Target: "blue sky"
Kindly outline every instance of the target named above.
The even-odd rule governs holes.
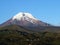
[[[6,21],[15,15],[20,12],[29,12],[30,13],[35,17],[40,20],[44,22],[46,22],[53,25],[57,25],[60,26],[60,0],[0,0],[0,24]]]

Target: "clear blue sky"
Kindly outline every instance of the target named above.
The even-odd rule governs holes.
[[[16,14],[20,12],[28,12],[32,14],[33,16],[42,21],[45,22],[49,23],[53,25],[60,25],[60,0],[0,0],[0,24],[6,21]]]

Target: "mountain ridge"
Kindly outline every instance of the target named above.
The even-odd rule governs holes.
[[[53,29],[57,27],[50,24],[46,23],[35,18],[29,13],[26,13],[22,12],[24,13],[19,13],[14,16],[10,19],[2,24],[0,26],[3,27],[10,25],[17,25],[29,30],[33,31],[37,31],[38,32],[46,30],[48,28],[50,32],[51,29],[54,30],[56,29]]]

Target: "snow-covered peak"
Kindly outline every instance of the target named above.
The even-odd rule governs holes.
[[[29,17],[27,18],[35,19],[35,20],[37,19],[33,17],[32,14],[23,12],[21,12],[17,14],[11,19],[13,20],[18,19],[16,20],[20,20],[25,17],[25,18]]]

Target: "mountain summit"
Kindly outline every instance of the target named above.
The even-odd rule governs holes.
[[[15,20],[23,22],[21,21],[27,21],[33,23],[35,22],[32,20],[38,20],[31,15],[33,14],[21,12],[19,13],[14,16],[13,16],[12,20],[14,21]]]
[[[28,20],[28,18],[37,19],[33,17],[32,14],[28,13],[21,12],[17,14],[11,19],[15,20],[13,19],[21,20],[22,18]]]

